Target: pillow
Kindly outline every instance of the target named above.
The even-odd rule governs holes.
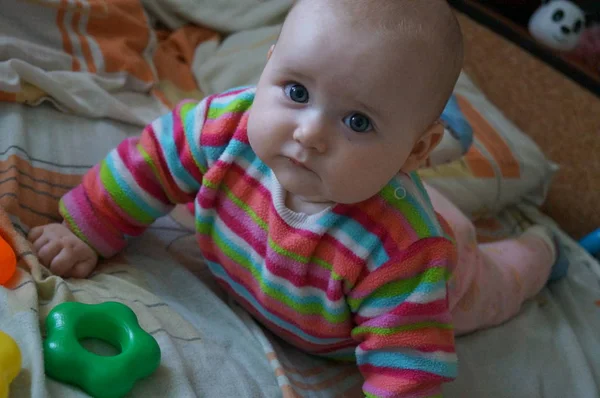
[[[485,96],[463,72],[460,76],[454,91],[457,104],[473,132],[473,142],[466,154],[457,160],[448,163],[419,170],[421,177],[429,184],[445,195],[467,215],[474,219],[493,215],[507,206],[525,200],[538,206],[542,204],[546,198],[550,183],[557,166],[546,158],[540,148],[501,113]]]
[[[470,124],[460,109],[460,104],[457,97],[454,93],[447,103],[440,118],[444,128],[444,134],[441,141],[430,155],[424,166],[437,166],[457,160],[467,153],[471,146],[473,141],[473,130]]]
[[[446,105],[441,116],[441,120],[445,127],[445,131],[457,141],[461,149],[462,155],[466,154],[472,145],[473,137],[473,132],[472,127],[464,115],[461,110],[459,101],[456,95],[453,94]]]

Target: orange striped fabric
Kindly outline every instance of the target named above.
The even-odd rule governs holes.
[[[23,4],[23,18],[17,22],[24,27],[18,32],[9,32],[8,37],[28,45],[30,49],[26,62],[33,66],[49,72],[56,71],[83,73],[100,76],[104,79],[114,80],[114,86],[124,85],[122,90],[147,93],[169,108],[184,98],[200,99],[204,97],[197,84],[191,70],[195,48],[204,41],[221,39],[215,31],[198,26],[188,25],[174,31],[156,30],[149,21],[141,0],[80,0],[30,1],[20,0]],[[0,90],[0,101],[11,102],[31,102],[24,81],[16,88]],[[53,92],[42,89],[40,96],[62,101]],[[17,35],[37,31],[41,28],[46,33],[41,38],[34,34],[23,36]],[[7,58],[19,60],[22,53],[9,51]],[[48,49],[47,53],[35,51],[41,44]],[[52,57],[51,68],[47,65],[49,53]],[[35,81],[27,81],[28,84],[37,85]],[[28,19],[27,15],[36,15]]]

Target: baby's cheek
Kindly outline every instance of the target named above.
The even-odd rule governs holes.
[[[330,175],[327,182],[335,198],[333,198],[336,202],[349,204],[361,202],[370,198],[380,192],[381,190],[389,181],[378,176],[367,168],[363,170],[358,169],[346,169],[343,167],[337,167],[335,175]]]

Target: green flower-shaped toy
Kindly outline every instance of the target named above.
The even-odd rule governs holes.
[[[150,375],[158,368],[161,358],[160,348],[155,339],[140,327],[136,315],[129,307],[117,302],[107,302],[93,305],[74,302],[66,302],[57,306],[51,311],[46,320],[47,337],[44,343],[45,371],[48,376],[59,381],[78,386],[95,398],[115,398],[122,397],[130,391],[138,380]],[[113,356],[103,356],[92,353],[79,344],[81,339],[98,339],[109,343],[120,350],[120,354]]]

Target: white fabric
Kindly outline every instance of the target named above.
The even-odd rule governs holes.
[[[276,24],[275,26],[263,27],[235,33],[229,36],[218,46],[213,42],[203,43],[197,48],[193,65],[194,75],[202,91],[208,94],[220,93],[233,87],[255,85],[266,63],[268,50],[276,42],[281,26]]]

